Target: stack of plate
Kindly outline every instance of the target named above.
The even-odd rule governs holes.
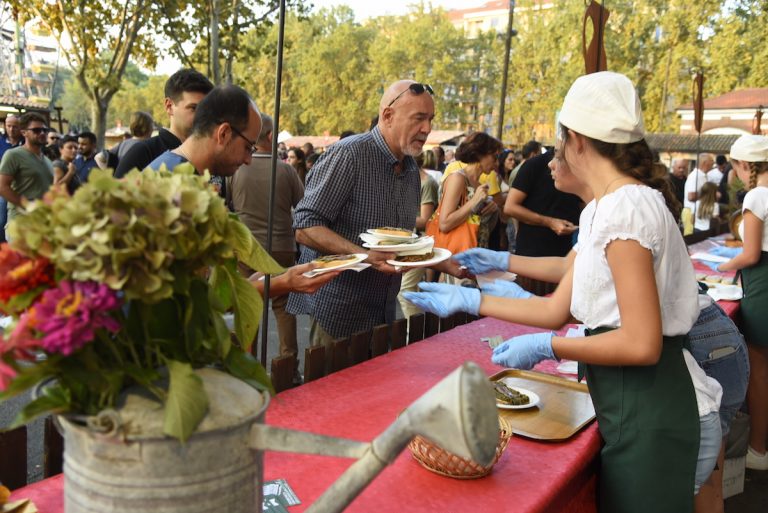
[[[397,260],[389,260],[386,262],[393,266],[404,267],[423,267],[430,266],[447,259],[451,256],[451,252],[442,248],[434,248],[434,237],[426,236],[418,236],[417,234],[403,235],[385,235],[377,234],[375,230],[369,230],[365,233],[361,233],[360,237],[363,242],[363,247],[377,251],[395,253],[399,255],[403,253],[409,253],[421,250],[430,250],[435,254],[427,260],[409,262],[405,262]]]

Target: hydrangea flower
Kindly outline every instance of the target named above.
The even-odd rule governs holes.
[[[29,327],[42,334],[39,344],[47,352],[69,355],[95,338],[95,331],[102,328],[116,333],[120,328],[120,323],[109,314],[122,306],[117,293],[105,285],[93,282],[61,281],[57,287],[44,292],[40,300],[25,314]]]

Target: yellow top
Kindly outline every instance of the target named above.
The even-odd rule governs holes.
[[[489,184],[488,196],[492,196],[501,192],[501,190],[498,175],[495,171],[491,171],[488,173],[482,173],[478,180],[479,184]],[[446,168],[441,179],[441,183],[444,182],[445,178],[454,172],[465,168],[468,164],[458,161],[452,161]]]

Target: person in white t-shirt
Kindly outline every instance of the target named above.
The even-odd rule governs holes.
[[[768,236],[768,157],[768,137],[760,135],[744,135],[733,144],[730,153],[733,169],[749,186],[743,204],[743,220],[738,231],[743,241],[743,252],[719,266],[718,271],[741,270],[744,296],[741,302],[742,328],[748,345],[751,370],[747,398],[750,415],[750,439],[746,462],[747,468],[758,470],[768,470],[768,452],[766,448],[768,441],[768,314]]]
[[[682,346],[699,313],[694,272],[681,235],[670,210],[679,209],[665,173],[653,166],[653,157],[645,140],[640,101],[632,84],[625,76],[609,72],[600,72],[580,77],[569,90],[560,113],[560,140],[556,158],[566,160],[575,176],[589,187],[595,198],[582,212],[575,260],[550,298],[510,299],[481,295],[478,290],[434,284],[421,284],[422,293],[410,293],[407,298],[422,308],[443,315],[464,311],[557,330],[574,316],[586,325],[589,335],[585,338],[564,338],[548,332],[516,337],[494,349],[493,362],[504,366],[527,369],[544,359],[562,357],[586,363],[586,373],[604,444],[601,454],[599,510],[617,512],[693,512],[700,433],[700,411],[707,420],[706,439],[716,441],[709,450],[710,472],[719,447],[718,396],[713,389],[704,395],[713,401],[699,405]],[[698,376],[695,381],[710,386]]]
[[[693,214],[695,207],[695,203],[701,191],[702,186],[709,181],[708,176],[714,166],[714,156],[710,154],[701,154],[699,160],[699,167],[693,170],[688,176],[685,183],[684,192],[684,199],[683,208],[689,208]],[[717,183],[719,184],[719,179]]]

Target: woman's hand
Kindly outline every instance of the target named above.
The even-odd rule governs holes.
[[[497,251],[481,248],[473,248],[458,254],[453,257],[459,264],[465,266],[471,274],[476,275],[484,274],[493,271],[508,271],[510,254],[505,251]]]
[[[477,316],[481,298],[480,291],[473,288],[437,283],[422,282],[418,284],[421,292],[404,292],[402,297],[421,309],[435,314],[441,317],[447,317],[458,312],[466,312]]]

